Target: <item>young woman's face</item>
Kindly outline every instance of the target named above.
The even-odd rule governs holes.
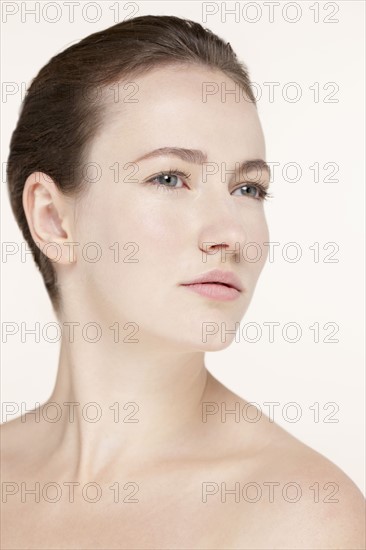
[[[220,72],[191,66],[155,69],[127,86],[112,87],[104,125],[94,140],[88,155],[88,161],[98,166],[100,178],[89,184],[89,190],[76,206],[75,240],[80,243],[79,250],[87,243],[96,242],[102,255],[96,262],[86,260],[95,256],[96,248],[84,248],[84,254],[77,253],[76,272],[85,314],[95,316],[89,321],[102,320],[109,324],[119,323],[121,341],[132,332],[133,328],[123,329],[125,322],[135,323],[139,330],[134,336],[141,344],[164,340],[166,345],[185,350],[217,350],[227,347],[234,338],[233,330],[248,308],[256,283],[267,257],[267,247],[262,244],[269,240],[263,202],[254,186],[258,182],[268,186],[269,174],[264,170],[233,172],[243,161],[265,159],[265,144],[256,108],[240,91],[233,93],[236,84]],[[244,289],[234,300],[222,301],[202,296],[181,285],[215,268],[236,273]],[[206,157],[205,164],[167,154],[137,160],[155,150],[168,147],[201,151]],[[159,172],[174,171],[170,177],[159,176]],[[190,174],[189,178],[178,173]]]

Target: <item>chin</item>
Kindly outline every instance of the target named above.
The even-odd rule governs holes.
[[[184,341],[180,340],[179,344],[186,350],[194,352],[208,352],[221,351],[225,349],[230,346],[235,337],[229,338],[225,341],[222,341],[219,336],[211,336],[213,337],[208,337],[206,342],[203,342],[202,339],[188,339]]]
[[[233,341],[235,339],[233,338],[228,339],[225,341],[221,341],[219,338],[217,339],[212,338],[211,340],[209,339],[206,343],[202,343],[202,351],[220,351],[225,349],[229,347]]]

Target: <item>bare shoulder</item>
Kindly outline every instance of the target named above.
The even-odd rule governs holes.
[[[355,550],[366,549],[365,530],[365,499],[358,487],[343,470],[326,457],[297,439],[274,423],[268,444],[263,448],[256,476],[262,497],[267,496],[266,516],[274,545],[270,547],[279,549],[328,550],[334,549]]]
[[[4,423],[0,425],[0,447],[1,469],[2,475],[7,477],[11,476],[24,475],[24,471],[29,471],[35,463],[37,458],[44,450],[48,439],[45,435],[45,428],[43,424],[36,421],[36,417],[31,412]]]
[[[21,420],[21,416],[11,420],[3,423],[0,426],[0,446],[1,454],[4,458],[10,454],[14,451],[24,431],[23,429],[24,425]]]
[[[258,417],[258,421],[243,424],[241,412],[236,423],[234,413],[230,413],[221,427],[217,424],[216,429],[228,449],[236,448],[236,463],[233,469],[231,460],[226,462],[224,481],[219,488],[221,499],[230,510],[230,528],[235,534],[230,547],[243,549],[264,548],[300,550],[365,550],[365,500],[362,493],[346,473],[328,458],[299,440],[265,415],[257,415],[253,403],[249,414],[248,402],[224,388],[219,388],[220,397],[216,401],[226,407],[226,411],[246,410],[251,419]]]
[[[0,427],[0,447],[1,469],[2,475],[3,477],[14,473],[17,468],[16,466],[19,458],[19,452],[24,443],[24,423],[21,422],[21,418],[19,417],[3,423]]]
[[[287,485],[286,490],[291,492],[285,494],[289,503],[283,502],[282,509],[287,511],[287,521],[289,532],[296,533],[298,548],[331,549],[346,549],[353,550],[365,548],[365,500],[361,492],[349,476],[330,460],[313,449],[288,435],[282,442],[282,452],[288,454],[288,458],[284,457],[279,469],[279,475]]]

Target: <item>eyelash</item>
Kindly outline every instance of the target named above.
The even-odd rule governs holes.
[[[154,183],[154,180],[162,176],[179,176],[186,179],[189,179],[191,175],[181,171],[178,169],[172,169],[165,171],[161,172],[151,178],[145,182],[143,182],[147,185],[152,185],[158,188],[164,188],[168,191],[172,191],[178,193],[181,188],[176,188],[172,187],[159,183]],[[251,186],[256,187],[258,190],[259,196],[254,198],[261,201],[267,199],[272,196],[260,182],[255,184],[244,184],[236,189],[235,190],[242,188],[240,187]]]

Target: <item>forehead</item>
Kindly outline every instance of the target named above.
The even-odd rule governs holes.
[[[105,143],[123,143],[125,151],[135,155],[150,149],[171,145],[182,147],[208,150],[209,156],[227,157],[228,152],[239,155],[239,159],[264,157],[265,151],[264,139],[256,108],[245,95],[241,87],[220,71],[194,65],[174,65],[154,69],[141,76],[117,82],[108,88],[105,98],[105,109],[102,126],[98,141]]]

